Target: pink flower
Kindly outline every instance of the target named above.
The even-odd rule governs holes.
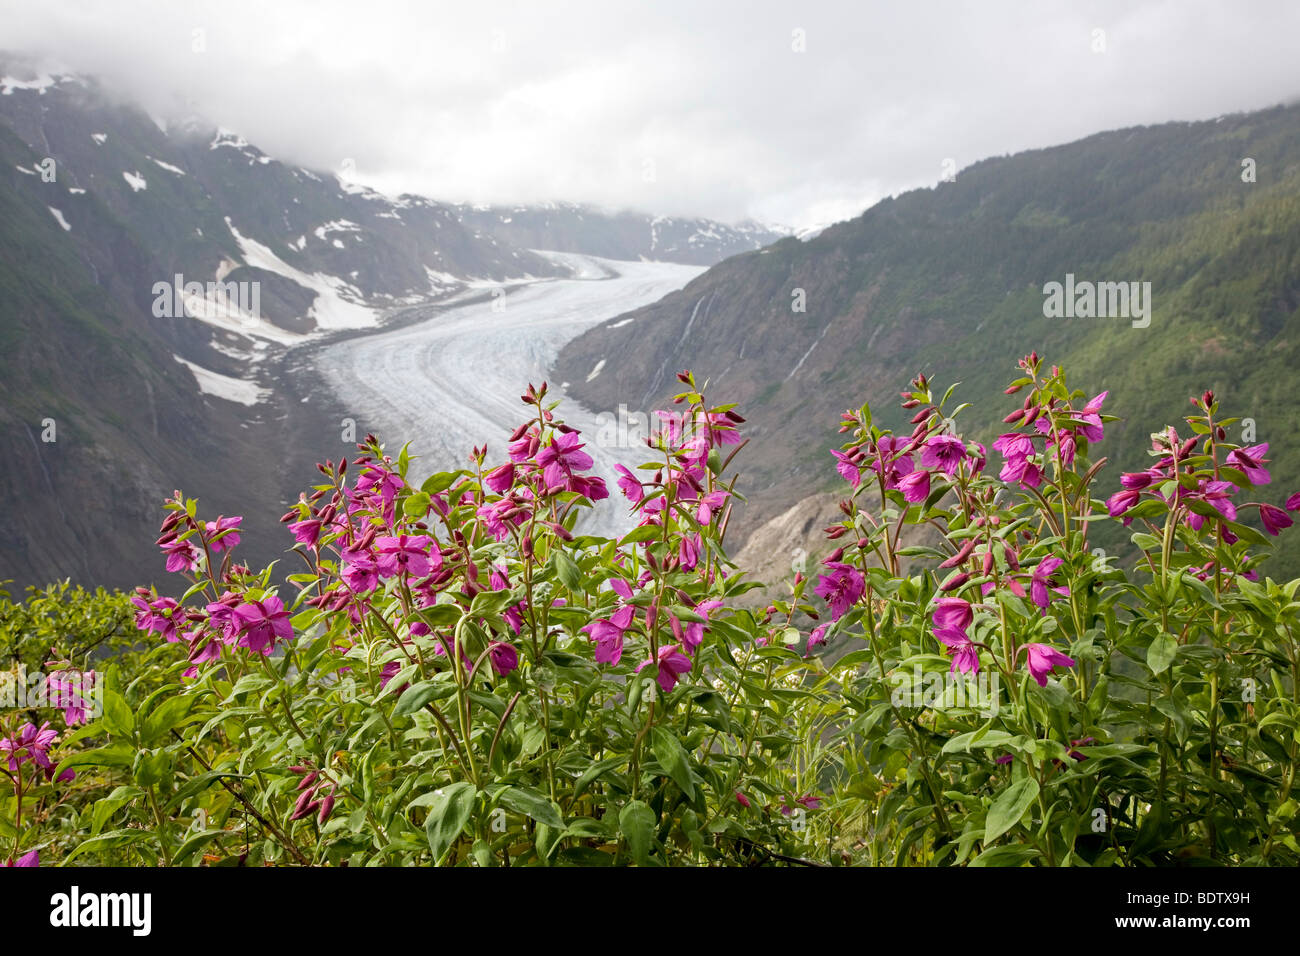
[[[589,634],[590,639],[596,644],[594,659],[598,662],[617,665],[622,657],[624,632],[632,626],[636,608],[630,605],[624,605],[608,618],[597,619],[579,630]]]
[[[1031,676],[1039,685],[1045,687],[1047,678],[1051,670],[1056,667],[1071,667],[1077,663],[1071,658],[1048,645],[1039,643],[1028,643],[1023,646],[1027,653],[1027,666]]]
[[[0,753],[8,753],[8,767],[10,771],[17,771],[20,764],[29,759],[44,769],[51,769],[53,765],[48,756],[48,750],[57,739],[59,733],[49,728],[49,722],[44,722],[39,729],[32,723],[28,723],[15,735],[0,739]]]
[[[930,492],[930,472],[923,470],[916,470],[901,478],[895,487],[903,493],[905,501],[912,503],[923,502]]]
[[[485,528],[499,541],[504,541],[509,535],[509,528],[518,526],[524,522],[527,516],[525,511],[513,500],[507,498],[479,507],[476,514],[484,523]]]
[[[608,489],[603,478],[596,476],[579,476],[575,475],[570,478],[568,489],[593,501],[605,499],[609,497]]]
[[[960,598],[946,597],[938,600],[936,608],[932,616],[932,623],[936,629],[953,628],[964,632],[973,621],[973,612],[970,603]]]
[[[993,444],[993,448],[1004,456],[1008,460],[1026,457],[1033,454],[1035,450],[1032,439],[1028,436],[1014,432],[1001,435]]]
[[[485,477],[485,483],[490,490],[497,494],[504,494],[514,484],[515,470],[514,463],[506,463],[489,472]]]
[[[378,537],[375,542],[377,556],[376,563],[379,576],[386,578],[401,574],[416,577],[424,577],[441,567],[442,559],[436,545],[430,553],[430,537],[423,535],[409,536],[402,534],[395,537]]]
[[[489,659],[494,670],[499,676],[504,676],[515,670],[518,666],[518,657],[517,650],[510,644],[498,641],[490,644],[488,652]]]
[[[1042,559],[1034,569],[1031,582],[1031,596],[1034,603],[1045,611],[1050,602],[1049,586],[1051,585],[1051,576],[1063,563],[1062,559],[1054,557],[1047,557]],[[1069,587],[1059,586],[1050,589],[1060,595],[1069,595]]]
[[[220,516],[215,522],[206,522],[205,526],[208,536],[208,545],[211,552],[215,554],[227,549],[231,549],[240,543],[241,537],[239,529],[243,517],[238,516],[227,518]]]
[[[16,862],[10,861],[6,861],[4,867],[25,867],[30,868],[35,867],[39,867],[39,852],[35,849],[20,857]]]
[[[1107,499],[1107,507],[1110,517],[1120,517],[1136,505],[1140,497],[1140,491],[1136,489],[1118,491]],[[1124,524],[1129,524],[1132,519],[1126,518]]]
[[[1257,445],[1233,450],[1227,455],[1226,464],[1240,470],[1246,474],[1252,484],[1256,486],[1270,483],[1271,479],[1269,471],[1263,467],[1269,460],[1264,457],[1270,448],[1268,442]]]
[[[727,491],[719,490],[700,495],[696,516],[696,520],[702,525],[707,525],[712,522],[713,515],[723,507],[729,494]]]
[[[385,507],[391,504],[405,483],[401,477],[386,469],[374,464],[367,464],[356,482],[356,491],[361,492],[369,492],[379,495]]]
[[[862,468],[854,462],[849,455],[833,448],[831,453],[837,461],[836,470],[852,487],[856,488],[861,484]]]
[[[234,617],[239,627],[240,636],[237,644],[255,653],[270,654],[277,638],[287,641],[292,641],[293,633],[289,615],[278,596],[270,595],[261,600],[244,603],[235,609]]]
[[[695,649],[702,643],[706,624],[702,622],[687,622],[684,627],[681,639],[685,652],[689,655],[693,655]],[[710,612],[723,606],[724,601],[712,600],[700,603],[695,609],[696,613],[707,619]]]
[[[174,540],[161,546],[166,558],[166,570],[170,573],[175,573],[183,571],[193,571],[199,563],[200,553],[196,547],[187,540]]]
[[[289,529],[296,541],[311,548],[316,548],[322,531],[322,522],[315,518],[311,518],[289,524]]]
[[[1041,483],[1041,469],[1026,457],[1016,457],[1007,459],[999,475],[1000,480],[1009,483],[1017,483],[1024,487],[1037,488]]]
[[[380,690],[385,689],[387,685],[397,674],[401,669],[401,661],[397,660],[393,660],[385,664],[382,669],[380,675]],[[410,685],[404,684],[397,690],[398,695]]]
[[[979,667],[978,649],[965,632],[954,628],[940,628],[935,631],[935,637],[952,651],[953,656],[950,668],[950,674],[959,671],[974,674],[978,673]]]
[[[1293,511],[1300,510],[1300,492],[1293,494],[1286,500],[1285,505],[1286,510]]]
[[[1210,505],[1228,520],[1235,520],[1237,516],[1237,509],[1229,497],[1239,489],[1228,481],[1212,481],[1200,480],[1197,491],[1184,493],[1186,498],[1190,500],[1199,499]],[[1205,519],[1201,514],[1189,513],[1186,519],[1188,525],[1198,532],[1202,527]]]
[[[368,552],[362,551],[344,550],[340,556],[344,566],[340,577],[353,592],[363,593],[373,590],[378,586],[379,574],[376,562]]]
[[[553,491],[566,486],[575,470],[584,470],[592,467],[593,463],[591,456],[581,450],[584,446],[577,431],[557,435],[552,444],[541,449],[537,456],[537,463],[544,468],[543,476],[549,490]]]
[[[838,620],[865,594],[865,580],[860,572],[851,566],[841,562],[832,562],[826,566],[832,571],[827,575],[819,575],[819,581],[813,592],[825,600],[831,607],[834,620]]]
[[[1102,406],[1108,395],[1108,391],[1104,391],[1095,397],[1087,404],[1077,418],[1084,424],[1080,430],[1083,435],[1090,443],[1100,441],[1103,437],[1103,425],[1099,414]]]
[[[961,463],[966,459],[967,455],[964,442],[956,436],[941,434],[928,439],[922,452],[921,463],[924,468],[938,469],[950,476],[955,475]]]
[[[176,642],[180,640],[177,631],[177,619],[183,620],[183,615],[178,614],[178,603],[169,597],[160,597],[150,603],[138,594],[130,599],[137,609],[136,618],[137,629],[161,634],[167,642]]]
[[[907,439],[888,435],[880,438],[876,445],[876,457],[871,460],[870,467],[882,477],[885,490],[896,489],[901,479],[914,471],[915,465],[911,456],[904,451],[907,445]]]
[[[232,645],[237,641],[239,625],[234,616],[234,609],[241,601],[240,597],[232,592],[226,592],[218,601],[208,603],[205,608],[211,625],[217,633],[220,641],[225,644]]]
[[[632,473],[629,469],[622,465],[615,465],[615,470],[620,476],[617,481],[618,486],[626,498],[634,504],[643,500],[645,493],[644,486]]]
[[[702,542],[701,537],[697,534],[689,536],[683,535],[679,543],[679,559],[681,566],[684,570],[693,570],[697,565]]]
[[[679,680],[680,675],[688,673],[692,668],[691,660],[679,650],[678,645],[666,645],[659,648],[657,658],[650,658],[639,664],[635,669],[638,673],[647,666],[657,665],[658,671],[656,679],[661,689],[666,693],[671,692]]]
[[[1144,489],[1163,478],[1163,472],[1153,468],[1146,471],[1133,473],[1124,473],[1121,477],[1121,486],[1127,490],[1139,490]]]
[[[51,674],[47,682],[51,692],[51,705],[63,709],[65,724],[70,727],[86,723],[88,710],[91,705],[81,694],[84,689],[93,692],[97,677],[93,670],[85,673],[68,672]]]
[[[808,638],[806,647],[805,656],[811,655],[813,648],[826,643],[826,635],[829,625],[823,624],[813,629]]]
[[[1281,530],[1292,525],[1293,521],[1283,510],[1268,504],[1259,504],[1260,516],[1268,533],[1274,536],[1278,535]]]

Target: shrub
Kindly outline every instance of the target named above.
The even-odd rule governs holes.
[[[618,541],[581,533],[581,514],[610,496],[578,434],[559,419],[544,385],[522,396],[528,412],[499,460],[475,448],[468,468],[408,484],[409,450],[392,459],[370,435],[354,459],[318,465],[324,479],[284,517],[302,570],[254,572],[233,560],[242,519],[200,520],[196,502],[177,493],[167,504],[160,542],[169,566],[191,583],[179,601],[142,588],[130,599],[153,647],[121,653],[96,682],[96,718],[54,740],[35,723],[7,727],[11,859],[163,864],[789,864],[1062,865],[1298,862],[1293,785],[1299,738],[1295,587],[1257,577],[1268,537],[1239,519],[1255,511],[1266,533],[1279,534],[1300,502],[1238,501],[1268,483],[1266,448],[1230,446],[1214,396],[1199,397],[1186,439],[1170,428],[1153,436],[1152,463],[1105,503],[1090,496],[1108,415],[1031,354],[1007,392],[1026,396],[991,449],[1003,459],[996,475],[985,446],[958,433],[951,389],[937,400],[923,375],[903,395],[915,430],[898,436],[876,426],[867,407],[844,414],[836,468],[852,489],[828,534],[837,544],[814,583],[800,575],[764,612],[745,609],[748,582],[724,550],[744,420],[730,405],[710,405],[689,372],[638,473],[620,468],[618,486],[640,523]],[[1093,524],[1117,521],[1132,528],[1133,554],[1116,562],[1089,549]],[[931,536],[903,545],[907,525]],[[47,780],[27,789],[42,762]]]

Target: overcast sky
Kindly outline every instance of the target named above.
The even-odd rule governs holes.
[[[355,168],[354,178],[386,191],[414,191],[442,199],[508,203],[559,199],[735,220],[746,216],[797,226],[849,218],[883,196],[937,181],[948,158],[959,168],[988,156],[1062,143],[1100,130],[1263,107],[1300,97],[1300,3],[1241,0],[947,2],[784,2],[689,0],[506,3],[252,0],[123,2],[0,0],[0,49],[51,56],[68,68],[95,73],[159,113],[196,112],[239,132],[274,156],[321,169]]]

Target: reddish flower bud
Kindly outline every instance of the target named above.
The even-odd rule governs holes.
[[[318,817],[318,825],[323,826],[327,821],[333,810],[335,803],[335,798],[332,788],[331,792],[326,796],[322,802]]]
[[[965,561],[973,551],[976,539],[972,538],[968,538],[956,553],[939,565],[942,568],[948,568],[955,567]]]

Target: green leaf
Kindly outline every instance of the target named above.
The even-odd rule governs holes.
[[[122,829],[92,838],[80,844],[64,858],[61,865],[66,865],[73,859],[84,852],[112,849],[123,846],[155,838],[152,830],[130,829]]]
[[[576,563],[562,551],[556,550],[553,555],[553,560],[555,564],[557,574],[562,584],[572,592],[581,592],[582,575]]]
[[[128,803],[144,794],[143,790],[137,787],[125,786],[119,786],[112,793],[96,802],[92,811],[90,835],[97,836],[102,830],[105,823],[119,810]]]
[[[656,540],[662,536],[662,529],[655,525],[643,525],[631,531],[620,540],[620,547],[624,547],[631,544],[640,543],[648,541]]]
[[[627,841],[629,849],[637,865],[647,865],[649,858],[649,853],[654,841],[654,834],[656,823],[656,817],[653,810],[640,800],[633,800],[623,807],[619,815],[620,830]]]
[[[218,782],[221,778],[246,779],[248,775],[226,771],[212,770],[196,775],[185,782],[170,799],[167,804],[167,809],[179,807],[183,801],[205,790],[214,783]]]
[[[393,716],[400,716],[413,713],[421,709],[428,703],[451,695],[454,691],[454,686],[444,681],[425,681],[416,684],[403,692],[393,710]]]
[[[192,696],[183,695],[170,698],[156,708],[145,718],[141,730],[141,740],[147,746],[174,728],[186,718],[196,701]]]
[[[623,756],[616,756],[594,762],[582,773],[575,783],[573,793],[574,799],[582,795],[589,786],[604,773],[627,762],[627,758]]]
[[[533,789],[517,786],[509,786],[499,796],[500,803],[510,809],[529,817],[535,821],[561,831],[565,826],[563,817],[558,807],[547,797]]]
[[[1157,675],[1168,669],[1177,654],[1178,646],[1176,639],[1170,634],[1160,634],[1153,640],[1147,651],[1147,664],[1153,674]]]
[[[452,845],[460,835],[472,812],[477,792],[473,784],[461,781],[447,785],[439,792],[430,809],[425,826],[427,839],[436,865],[440,865]]]
[[[206,845],[216,838],[227,832],[221,829],[209,829],[194,833],[187,838],[176,851],[171,860],[171,866],[182,866],[187,864],[190,858],[200,851]]]
[[[112,690],[106,690],[104,694],[104,712],[102,722],[111,735],[123,737],[130,736],[134,730],[134,716],[130,708],[120,693]]]
[[[660,725],[652,728],[652,749],[656,757],[667,773],[689,799],[694,800],[695,794],[695,787],[692,779],[687,752],[674,734]]]
[[[1017,823],[1039,794],[1039,783],[1029,776],[1014,782],[998,795],[989,810],[985,826],[984,842],[987,847]]]
[[[1033,847],[1019,844],[1012,844],[987,848],[968,864],[973,867],[1008,866],[1018,866],[1041,855],[1040,851]]]
[[[402,504],[402,511],[404,516],[409,518],[418,519],[425,517],[428,513],[430,505],[430,495],[422,490],[406,497]]]

